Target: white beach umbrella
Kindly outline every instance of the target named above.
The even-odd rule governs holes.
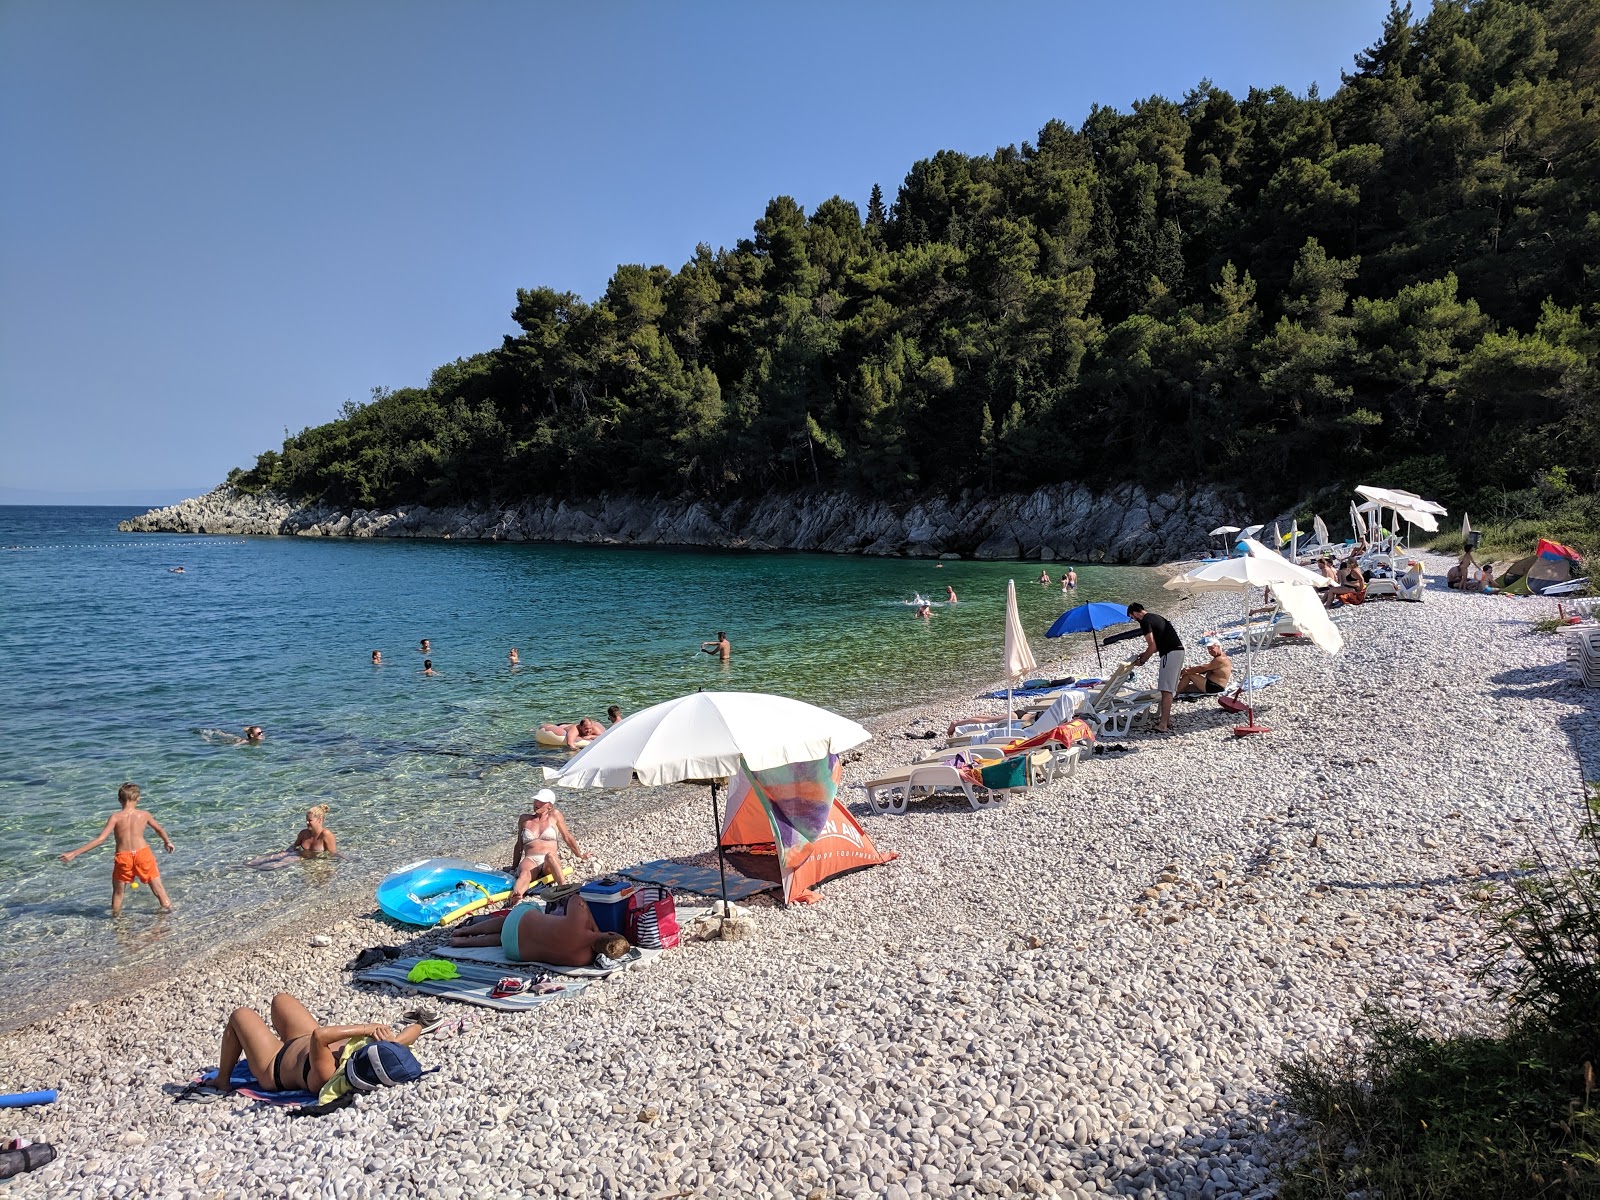
[[[1301,534],[1297,519],[1293,522],[1289,537],[1289,557],[1291,561],[1297,561]]]
[[[1014,580],[1008,580],[1005,625],[1005,665],[1008,679],[1015,680],[1024,674],[1037,668],[1037,664],[1026,639],[1018,612]]]
[[[1358,494],[1387,508],[1403,508],[1418,512],[1423,512],[1438,516],[1448,515],[1448,510],[1443,506],[1423,498],[1415,493],[1401,489],[1392,489],[1366,485],[1358,485],[1355,490]]]
[[[1327,526],[1321,517],[1318,515],[1314,517],[1314,532],[1319,546],[1328,546],[1331,542],[1331,537]]]
[[[625,718],[573,757],[555,781],[562,787],[623,788],[632,784],[657,785],[694,780],[710,780],[725,917],[727,905],[717,781],[735,774],[743,766],[754,772],[840,753],[869,741],[870,733],[859,724],[824,709],[789,698],[762,693],[702,691],[661,703]]]
[[[1222,525],[1210,531],[1210,536],[1220,536],[1228,534],[1241,532],[1241,527],[1229,525]]]
[[[1265,527],[1261,524],[1255,524],[1246,527],[1240,531],[1243,538],[1248,538],[1253,537]]]
[[[1246,682],[1253,676],[1253,661],[1248,614],[1250,592],[1257,587],[1273,586],[1275,592],[1295,586],[1326,587],[1332,584],[1323,576],[1292,563],[1252,539],[1244,539],[1248,552],[1246,556],[1207,564],[1166,581],[1164,586],[1170,590],[1209,591],[1231,591],[1240,593],[1244,597],[1245,615]],[[1253,706],[1247,704],[1248,724],[1236,728],[1236,733],[1265,732],[1265,727],[1255,725]]]

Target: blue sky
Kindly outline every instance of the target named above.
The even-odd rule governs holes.
[[[874,181],[891,197],[912,162],[945,147],[978,154],[1029,138],[1052,116],[1077,124],[1094,101],[1119,107],[1156,92],[1176,97],[1204,76],[1241,95],[1250,85],[1334,88],[1356,52],[1376,39],[1388,0],[1090,3],[661,3],[215,2],[6,0],[0,14],[0,366],[0,500],[151,502],[200,489],[373,388],[423,383],[434,365],[499,344],[519,286],[550,285],[595,297],[619,262],[682,264],[698,241],[724,246],[745,235],[772,195],[793,194],[808,210],[836,192],[863,205]]]

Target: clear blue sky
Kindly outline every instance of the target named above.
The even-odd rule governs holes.
[[[1387,0],[1082,3],[1052,2],[756,3],[226,2],[3,0],[0,16],[0,501],[41,489],[80,499],[151,501],[203,487],[372,389],[424,383],[434,365],[499,344],[518,287],[545,284],[595,297],[619,262],[682,264],[698,241],[731,246],[777,194],[793,194],[808,210],[836,192],[863,205],[875,180],[891,200],[910,163],[945,147],[978,154],[1030,138],[1052,116],[1077,125],[1094,101],[1119,107],[1155,92],[1177,97],[1204,76],[1241,95],[1250,85],[1334,88],[1356,52],[1376,39]]]

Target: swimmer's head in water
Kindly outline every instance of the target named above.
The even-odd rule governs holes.
[[[422,652],[427,653],[431,651],[431,644],[429,639],[424,638],[420,640],[420,648]]]
[[[433,665],[430,658],[425,658],[423,665],[424,671],[432,671]]]
[[[307,810],[306,815],[307,824],[323,824],[330,809],[330,804],[324,803],[313,806]]]
[[[257,725],[246,726],[244,732],[247,740],[254,742],[261,741],[264,737],[264,729]]]
[[[118,797],[120,803],[125,806],[135,804],[141,799],[141,791],[137,784],[126,782],[119,787]]]
[[[375,649],[371,654],[371,660],[373,664],[379,664],[382,660],[381,652]]]
[[[631,946],[625,937],[619,934],[613,934],[597,942],[597,953],[603,954],[612,959],[620,959],[630,951]]]
[[[610,723],[615,724],[621,720],[622,716],[622,712],[619,706],[612,705],[607,707],[607,715]]]

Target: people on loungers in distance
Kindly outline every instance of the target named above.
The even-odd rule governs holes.
[[[511,893],[512,904],[520,901],[533,879],[549,875],[557,885],[566,883],[566,876],[559,858],[560,844],[563,840],[577,859],[586,860],[591,856],[581,848],[572,835],[562,815],[555,805],[555,794],[549,789],[542,789],[535,795],[533,811],[518,818],[516,838],[512,858],[512,869],[516,876]]]
[[[1338,576],[1338,581],[1334,588],[1326,589],[1334,594],[1335,598],[1347,603],[1359,604],[1365,599],[1366,581],[1356,559],[1353,555],[1344,565]]]
[[[352,1040],[366,1038],[410,1047],[424,1031],[422,1026],[414,1023],[397,1033],[387,1024],[366,1024],[322,1026],[298,1000],[287,993],[277,993],[271,1003],[271,1026],[250,1008],[235,1008],[223,1030],[216,1090],[226,1094],[232,1090],[231,1073],[242,1055],[247,1061],[260,1089],[273,1092],[300,1091],[319,1092],[339,1071],[345,1045]]]
[[[460,947],[481,947],[500,946],[508,959],[513,961],[546,963],[557,966],[582,967],[594,964],[599,954],[618,960],[629,952],[630,945],[624,936],[599,929],[586,903],[579,897],[573,897],[562,914],[548,914],[534,904],[522,905],[469,921],[451,933],[450,945]]]
[[[1224,691],[1231,679],[1232,660],[1225,652],[1219,640],[1213,637],[1202,638],[1202,645],[1208,650],[1209,658],[1207,662],[1184,668],[1180,673],[1178,692],[1218,694]]]

